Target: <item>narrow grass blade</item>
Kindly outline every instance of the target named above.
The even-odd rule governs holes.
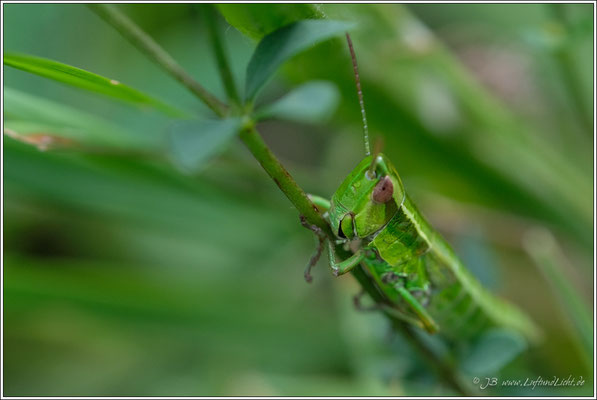
[[[4,122],[5,134],[7,129],[17,135],[16,139],[30,143],[27,138],[34,140],[44,135],[50,138],[60,138],[72,143],[93,146],[109,147],[136,150],[144,150],[157,149],[160,143],[158,131],[146,131],[140,132],[132,131],[102,118],[51,100],[6,87],[4,91]]]
[[[141,106],[151,107],[172,116],[182,117],[184,113],[164,103],[115,80],[106,78],[96,74],[68,65],[55,61],[43,58],[28,55],[9,53],[4,55],[4,64],[28,72],[72,86],[111,97],[123,101],[135,104]]]
[[[563,268],[566,263],[563,253],[552,234],[544,229],[536,228],[526,233],[524,244],[525,249],[550,284],[564,314],[570,323],[574,334],[577,339],[589,370],[593,365],[592,357],[593,351],[593,322],[588,308],[567,276]]]

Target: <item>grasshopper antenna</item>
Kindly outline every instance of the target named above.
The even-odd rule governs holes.
[[[377,157],[381,152],[383,148],[384,142],[382,137],[378,137],[374,142],[374,151],[371,164],[370,165],[368,172],[368,177],[372,179],[375,175],[375,170],[377,162]]]
[[[364,138],[366,154],[368,157],[370,154],[370,149],[368,129],[366,114],[364,104],[359,75],[357,62],[356,57],[351,39],[349,33],[346,33],[346,37],[348,44],[351,56],[355,78],[356,85],[362,117],[363,124]]]

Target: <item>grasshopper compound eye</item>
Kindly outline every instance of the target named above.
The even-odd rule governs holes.
[[[389,176],[383,176],[374,188],[372,197],[375,202],[380,203],[386,203],[392,199],[393,193],[394,187],[393,189],[393,184]]]

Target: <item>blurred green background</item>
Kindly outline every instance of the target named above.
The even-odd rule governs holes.
[[[198,174],[183,174],[161,153],[171,119],[153,111],[140,109],[4,66],[4,123],[18,128],[26,120],[83,114],[91,132],[66,149],[44,151],[4,136],[4,356],[4,395],[451,395],[400,337],[391,334],[384,318],[352,309],[351,297],[359,288],[350,276],[334,280],[323,262],[314,270],[315,282],[306,285],[301,274],[315,246],[312,234],[300,226],[296,211],[238,140]],[[543,342],[527,351],[497,377],[515,379],[584,376],[584,387],[513,388],[484,394],[539,395],[588,395],[592,393],[592,360],[572,315],[584,307],[593,315],[593,12],[592,5],[318,5],[229,4],[218,7],[224,18],[218,17],[237,82],[242,82],[246,65],[259,38],[280,26],[315,12],[359,23],[352,35],[359,62],[371,136],[384,139],[384,152],[392,158],[410,194],[435,227],[448,238],[467,265],[485,285],[526,310],[546,334]],[[210,115],[205,107],[82,4],[4,4],[4,50],[46,57],[117,80],[197,115]],[[266,88],[259,102],[274,100],[296,85],[316,78],[332,81],[340,90],[342,101],[328,123],[316,126],[278,121],[260,123],[259,131],[305,191],[329,197],[363,154],[360,113],[346,44],[336,38],[318,45],[291,60]],[[204,5],[135,5],[119,6],[209,90],[225,98],[202,18]],[[549,280],[534,261],[543,255],[554,263],[558,278]],[[564,283],[579,299],[571,308],[553,283]]]

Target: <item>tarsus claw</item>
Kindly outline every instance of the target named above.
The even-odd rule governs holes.
[[[311,283],[313,279],[310,273],[311,266],[309,265],[305,271],[304,276],[305,279],[307,283]]]

